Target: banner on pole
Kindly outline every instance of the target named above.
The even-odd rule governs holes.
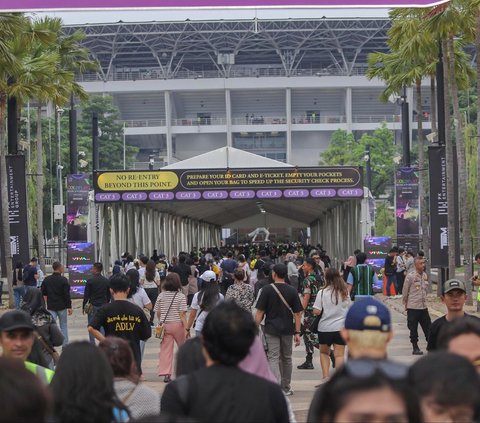
[[[67,241],[87,241],[87,236],[88,214],[89,210],[88,203],[88,198],[90,187],[88,176],[84,174],[67,175]]]
[[[449,245],[448,228],[448,212],[447,189],[447,171],[445,151],[445,146],[429,146],[430,193],[430,228],[431,250],[431,267],[435,268],[448,267],[448,249]],[[458,220],[457,218],[455,234],[458,247],[459,245],[459,239]],[[459,248],[457,248],[456,261],[458,266],[460,262]],[[458,200],[454,206],[458,211]]]
[[[396,179],[395,186],[396,190],[395,200],[396,222],[396,229],[397,245],[407,250],[411,250],[415,252],[418,250],[419,234],[420,225],[419,224],[420,218],[419,199],[418,170],[414,168],[399,168],[396,172]]]
[[[27,203],[25,169],[25,157],[22,155],[6,155],[7,177],[8,203],[8,211],[10,227],[10,240],[11,252],[14,266],[18,261],[25,265],[29,262],[30,257],[28,231],[28,218]]]
[[[15,3],[9,0],[0,0],[0,11],[35,11],[58,10],[82,10],[91,9],[95,10],[118,9],[149,9],[210,8],[300,8],[343,7],[347,8],[358,7],[385,7],[389,8],[402,7],[428,7],[445,3],[449,0],[321,0],[301,0],[297,2],[293,0],[23,0]]]

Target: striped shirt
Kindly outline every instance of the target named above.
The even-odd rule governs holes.
[[[154,311],[156,312],[160,311],[160,316],[159,321],[162,322],[165,320],[165,323],[174,322],[180,322],[180,312],[187,312],[187,302],[186,298],[184,294],[180,292],[169,291],[165,291],[160,293],[155,304]],[[166,314],[169,308],[168,317]]]

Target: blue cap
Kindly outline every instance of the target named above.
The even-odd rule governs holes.
[[[374,330],[384,332],[389,332],[391,328],[391,317],[388,308],[382,303],[370,297],[356,300],[349,310],[346,317],[345,324],[346,329],[363,331],[364,330]]]

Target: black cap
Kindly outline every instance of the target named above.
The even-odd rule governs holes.
[[[30,315],[23,311],[17,310],[4,313],[0,319],[0,331],[11,331],[15,330],[20,329],[34,330],[35,328],[32,322]]]
[[[32,257],[30,261],[31,262],[38,262],[38,259],[36,257]]]

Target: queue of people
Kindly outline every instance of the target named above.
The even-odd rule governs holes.
[[[93,342],[67,342],[48,306],[53,296],[62,293],[61,267],[56,269],[59,275],[42,290],[32,287],[22,295],[21,310],[5,312],[0,318],[0,342],[3,352],[0,362],[0,373],[10,385],[0,381],[0,397],[10,400],[1,421],[97,421],[101,422],[170,421],[295,422],[289,397],[295,394],[292,388],[292,349],[303,341],[306,349],[306,362],[297,367],[302,371],[315,369],[314,356],[318,348],[322,375],[310,406],[308,422],[390,421],[409,422],[459,421],[476,422],[480,417],[480,355],[480,319],[464,312],[466,293],[464,281],[456,279],[448,280],[441,291],[447,314],[431,324],[424,296],[428,282],[424,275],[424,260],[414,259],[414,269],[406,274],[402,290],[413,354],[418,356],[418,325],[422,326],[430,353],[409,367],[387,358],[387,347],[393,336],[392,321],[388,307],[374,298],[376,282],[362,252],[357,252],[342,274],[323,258],[318,249],[303,258],[294,250],[280,260],[261,249],[252,259],[226,250],[221,258],[197,257],[184,253],[168,261],[163,253],[132,260],[126,256],[109,280],[101,276],[103,266],[96,262],[83,303],[83,311],[88,314],[88,330]],[[153,335],[160,337],[158,374],[167,385],[163,396],[142,383],[142,345]],[[29,381],[28,392],[40,399],[26,405],[22,397],[22,380]],[[13,380],[12,371],[17,372],[19,380]],[[62,344],[62,354],[53,353]],[[66,315],[72,304],[65,302]],[[175,358],[174,343],[179,351]],[[336,370],[331,375],[331,362]]]

